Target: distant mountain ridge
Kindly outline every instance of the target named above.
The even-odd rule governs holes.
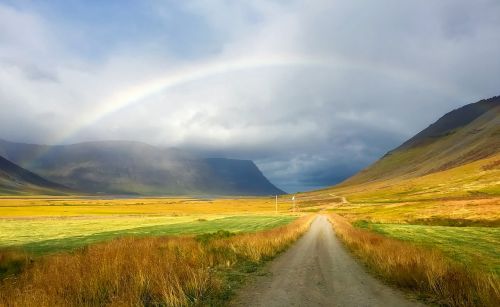
[[[361,184],[393,178],[408,179],[446,170],[493,156],[500,153],[500,96],[498,96],[461,107],[448,113],[419,133],[414,136],[370,166],[341,183],[338,187]]]
[[[47,180],[23,168],[0,156],[0,194],[18,194],[33,193],[56,194],[71,192],[70,190],[63,186]]]
[[[269,182],[252,161],[220,158],[211,159],[201,158],[183,151],[175,149],[160,148],[139,142],[119,141],[88,142],[69,145],[61,145],[53,146],[17,143],[0,140],[0,154],[14,162],[53,181],[78,190],[89,193],[155,195],[272,195],[285,193]]]

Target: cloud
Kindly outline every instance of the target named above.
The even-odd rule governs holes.
[[[191,1],[156,1],[145,4],[121,2],[119,13],[112,1],[97,7],[70,2],[43,4],[28,2],[14,6],[0,3],[0,137],[19,141],[40,142],[74,142],[99,139],[132,139],[159,145],[185,148],[205,155],[254,159],[269,178],[281,187],[290,190],[303,190],[335,183],[364,167],[453,108],[498,94],[498,81],[500,77],[500,42],[496,39],[500,31],[500,3],[492,0],[469,1],[409,2],[386,0],[376,2],[356,1],[213,1],[195,0]],[[184,69],[211,62],[224,63],[241,58],[269,58],[281,55],[294,55],[317,60],[325,65],[250,68],[199,78],[141,98],[133,104],[89,123],[64,140],[60,138],[83,117],[99,109],[108,97]]]

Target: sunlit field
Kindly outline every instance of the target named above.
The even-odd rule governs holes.
[[[71,219],[13,221],[14,220],[0,221],[1,232],[0,237],[0,244],[4,247],[16,247],[36,254],[64,250],[69,250],[90,244],[125,236],[158,236],[187,234],[191,235],[216,232],[220,230],[230,231],[234,233],[259,231],[277,227],[293,221],[296,217],[287,215],[273,216],[231,216],[225,217],[212,215],[202,217],[196,216],[156,218],[128,217],[123,218],[83,219]]]
[[[500,197],[489,197],[485,198],[474,198],[455,200],[436,200],[394,203],[359,203],[339,204],[328,207],[342,215],[347,217],[351,220],[363,220],[375,223],[387,223],[410,224],[454,226],[500,226],[500,214],[499,210],[500,202]]]
[[[362,223],[357,225],[369,229],[386,236],[417,244],[421,246],[436,248],[454,260],[468,266],[470,268],[478,269],[487,272],[493,272],[500,275],[500,228],[486,227],[461,227],[439,226],[415,225],[387,224],[366,224]]]
[[[112,198],[108,199],[92,198],[41,197],[22,197],[18,198],[6,197],[0,197],[0,218],[14,218],[76,216],[141,215],[164,215],[175,216],[197,214],[219,214],[252,213],[262,214],[275,212],[275,200],[272,198],[204,199],[174,198]],[[288,212],[292,205],[289,197],[281,199],[277,209],[281,212]]]
[[[87,199],[39,198],[2,198],[0,202],[0,247],[15,247],[31,252],[40,253],[71,249],[123,236],[151,236],[188,234],[193,235],[225,230],[237,233],[258,231],[280,226],[292,221],[296,218],[290,215],[290,203],[282,202],[279,207],[280,213],[276,215],[274,200],[262,198],[252,199],[227,199],[207,200],[185,199]]]

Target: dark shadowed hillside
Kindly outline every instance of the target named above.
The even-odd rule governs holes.
[[[92,193],[120,194],[165,195],[183,194],[196,195],[206,194],[215,195],[263,195],[282,194],[283,192],[270,183],[259,170],[252,161],[225,159],[204,159],[179,150],[154,147],[143,143],[122,141],[92,142],[63,146],[51,146],[15,143],[0,141],[0,153],[22,166],[42,175],[51,180],[82,191]]]
[[[228,191],[235,191],[230,194],[238,194],[237,191],[247,191],[247,194],[255,195],[262,194],[276,194],[277,190],[262,173],[252,160],[240,160],[216,158],[210,158],[203,161],[208,164],[211,171],[215,175],[214,178],[221,178],[225,179],[217,183],[221,189],[225,189]],[[280,190],[278,194],[283,194]],[[262,191],[268,191],[265,193]]]
[[[21,194],[32,193],[55,194],[69,192],[69,189],[61,185],[49,181],[31,172],[24,169],[0,156],[0,194]]]

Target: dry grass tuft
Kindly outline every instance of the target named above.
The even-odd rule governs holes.
[[[20,273],[23,268],[32,261],[28,254],[22,251],[13,249],[6,249],[4,250],[0,250],[0,279],[6,278],[12,275]]]
[[[390,282],[401,287],[417,291],[440,304],[451,306],[500,306],[500,279],[496,275],[470,270],[463,266],[449,261],[436,251],[412,245],[408,243],[389,238],[364,230],[355,228],[343,218],[335,214],[331,214],[330,218],[340,239],[346,244],[349,249],[374,271]]]
[[[261,232],[215,238],[207,240],[198,240],[193,237],[170,237],[124,238],[105,243],[93,245],[71,254],[61,254],[43,257],[16,277],[5,279],[0,286],[0,305],[4,306],[100,306],[104,305],[117,306],[151,306],[162,305],[175,306],[198,305],[218,298],[225,290],[225,279],[217,272],[248,262],[258,262],[272,257],[283,250],[308,229],[312,216],[300,218],[289,225]]]

